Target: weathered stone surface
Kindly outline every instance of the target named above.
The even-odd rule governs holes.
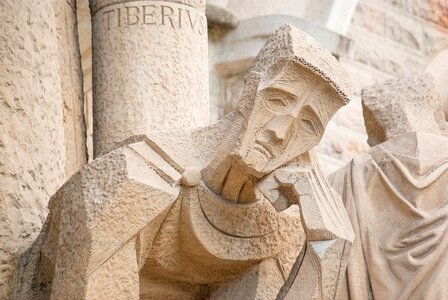
[[[135,2],[137,1],[127,0],[92,0],[90,2],[92,13],[95,14],[100,10],[108,6],[126,2]],[[205,1],[203,0],[164,0],[165,3],[172,3],[186,5],[199,10],[204,11],[205,9]]]
[[[448,4],[443,0],[382,0],[410,14],[429,21],[434,23],[442,27],[448,28]]]
[[[118,142],[130,136],[167,128],[179,128],[190,129],[208,124],[208,97],[207,24],[204,12],[204,1],[195,1],[193,6],[180,4],[178,0],[169,2],[149,1],[107,1],[108,5],[97,11],[96,7],[105,1],[93,1],[94,14],[92,19],[93,25],[93,81],[94,147],[95,156],[108,149]]]
[[[66,96],[71,83],[61,84],[61,76],[72,69],[60,61],[58,34],[58,26],[51,1],[0,1],[0,59],[2,66],[0,72],[0,238],[0,299],[8,299],[12,275],[17,265],[18,257],[32,242],[36,237],[46,216],[48,199],[65,180],[66,170],[73,170],[73,166],[78,163],[77,156],[67,155],[64,121],[76,123],[77,119],[64,114],[64,99],[75,112],[79,93],[74,93],[71,104]],[[66,48],[67,56],[74,55],[73,49]],[[67,158],[73,158],[74,164],[67,164]],[[76,133],[73,129],[68,135]],[[71,42],[76,37],[70,36]],[[75,91],[78,84],[74,84]],[[70,23],[71,17],[67,16]]]
[[[446,5],[439,1],[377,0],[361,0],[358,4],[348,34],[354,45],[353,56],[339,58],[341,62],[350,75],[355,88],[355,94],[360,95],[362,89],[367,86],[380,83],[397,76],[405,76],[410,74],[423,72],[430,59],[439,51],[446,47],[448,35],[445,26],[432,22],[431,18],[443,15],[446,11]],[[354,149],[368,149],[363,139],[363,131],[354,132],[348,127],[329,124],[328,133],[324,137],[319,149],[325,162],[324,169],[331,169],[338,165],[342,158],[349,158],[352,154],[348,145],[355,145]],[[354,123],[359,124],[360,114],[358,113],[341,112],[337,115],[344,115],[345,119],[354,121],[349,124],[358,127]],[[427,6],[435,11],[422,18],[422,9]],[[343,152],[334,151],[335,148]]]
[[[85,123],[87,156],[90,162],[93,158],[93,118],[92,83],[92,49],[91,45],[92,41],[91,28],[91,15],[88,0],[77,0],[76,10],[77,16],[77,21],[79,36],[79,49],[81,56],[81,63],[83,76],[84,112]]]
[[[434,78],[436,88],[441,100],[445,118],[448,122],[448,85],[446,84],[448,81],[448,48],[438,54],[430,63],[426,68],[425,72],[430,73]]]
[[[441,30],[440,28],[432,26],[425,26],[423,34],[424,48],[424,52],[428,57],[432,57],[444,49],[448,47],[448,29]]]
[[[352,26],[358,26],[370,32],[380,36],[386,39],[394,41],[412,49],[420,50],[424,47],[423,34],[423,27],[421,23],[417,23],[413,17],[396,10],[392,10],[386,6],[376,2],[360,1],[357,6],[351,25]]]
[[[357,237],[355,241],[340,299],[444,299],[448,297],[445,271],[448,266],[448,211],[446,192],[448,177],[448,131],[432,77],[426,74],[388,81],[383,84],[366,88],[363,92],[363,108],[369,143],[372,147],[367,153],[355,158],[349,165],[333,174],[331,180],[334,187],[343,198]]]
[[[347,75],[332,55],[304,33],[290,26],[283,26],[271,37],[258,55],[245,78],[245,87],[237,108],[218,123],[191,131],[183,129],[152,133],[146,136],[134,136],[114,146],[111,151],[88,164],[62,187],[51,201],[50,214],[45,227],[32,250],[37,264],[38,272],[27,272],[30,284],[22,286],[18,293],[32,297],[51,297],[57,299],[103,299],[107,298],[150,299],[172,298],[193,299],[208,297],[212,299],[253,299],[335,298],[338,292],[353,238],[352,230],[338,195],[330,189],[320,169],[312,149],[320,140],[328,122],[338,109],[350,100],[351,87]]]
[[[394,78],[392,75],[382,72],[375,68],[365,64],[346,58],[340,58],[339,60],[342,65],[349,75],[354,87],[354,94],[359,97],[363,88],[367,86],[381,83],[386,80]],[[360,116],[345,116],[349,118],[353,117],[360,118]]]
[[[364,89],[362,94],[363,104],[363,111],[366,128],[369,137],[368,142],[370,146],[374,146],[394,137],[402,135],[408,132],[426,132],[440,134],[440,130],[444,131],[446,126],[441,105],[432,76],[427,74],[419,76],[407,77],[401,80],[393,80],[387,81],[378,87],[371,87]]]
[[[246,17],[262,12],[261,22],[254,26],[259,31],[254,31],[252,26],[242,26],[236,31],[256,34],[253,39],[247,34],[233,44],[229,43],[221,44],[220,41],[230,35],[234,35],[232,31],[216,34],[213,26],[213,37],[209,40],[210,56],[210,77],[211,121],[217,121],[235,106],[233,95],[238,94],[242,89],[241,80],[258,50],[265,41],[265,35],[272,33],[273,29],[266,31],[267,24],[275,24],[275,28],[287,22],[304,30],[317,39],[340,58],[348,69],[355,87],[355,92],[359,95],[362,88],[395,76],[421,72],[433,56],[446,45],[447,35],[443,25],[430,21],[431,18],[438,18],[444,14],[444,3],[439,1],[377,0],[360,0],[351,25],[359,34],[350,35],[353,44],[367,45],[367,49],[362,49],[355,59],[352,55],[353,47],[346,48],[343,43],[338,44],[345,47],[332,49],[334,39],[318,30],[314,30],[311,26],[301,26],[306,20],[305,16],[298,13],[308,0],[300,3],[271,1],[262,8],[253,8],[264,5],[254,0],[253,6],[238,1],[220,0],[211,0],[206,3],[226,10],[239,17],[244,22]],[[332,2],[324,9],[338,11],[345,14],[344,20],[352,15],[350,9],[337,6],[346,1],[342,1],[336,5]],[[347,30],[341,31],[328,23],[319,23],[320,26],[344,34]],[[339,26],[344,27],[343,23],[341,18],[334,18]],[[319,7],[320,1],[309,5]],[[232,57],[243,58],[239,60],[228,60]],[[424,19],[419,16],[424,14],[429,18]],[[355,7],[357,1],[349,1]],[[218,65],[219,73],[216,69],[215,58]],[[299,21],[292,21],[292,20],[303,18]],[[428,13],[421,14],[424,10]]]
[[[317,39],[323,46],[337,56],[349,56],[352,49],[352,44],[350,40],[342,36],[322,27],[296,17],[276,15],[267,16],[241,20],[237,28],[218,40],[212,37],[210,43],[210,56],[211,84],[214,88],[210,92],[212,110],[211,111],[211,121],[217,121],[236,107],[237,100],[241,94],[243,87],[243,78],[257,54],[259,49],[263,46],[267,39],[278,27],[282,26],[285,22],[298,28]]]
[[[375,1],[371,2],[367,1],[360,1],[356,9],[351,26],[361,27],[361,28],[388,40],[396,42],[408,48],[416,50],[430,56],[440,51],[448,46],[448,32],[447,28],[437,26],[431,23],[416,19],[415,15],[403,14],[403,10],[392,9],[388,6],[380,2]]]
[[[356,6],[357,1],[345,1],[323,0],[303,1],[289,0],[264,2],[255,0],[240,1],[236,0],[229,0],[227,6],[229,10],[235,13],[239,20],[272,15],[279,15],[295,17],[317,24],[330,30],[341,34],[345,33],[350,23],[351,17]]]
[[[53,0],[52,4],[56,20],[59,61],[59,68],[60,80],[63,104],[63,116],[65,153],[66,157],[65,164],[65,170],[66,178],[68,178],[80,169],[87,161],[86,136],[86,129],[84,119],[84,108],[83,79],[81,64],[76,11],[76,1],[63,1]]]
[[[423,55],[405,48],[397,47],[392,43],[385,40],[380,36],[371,35],[366,31],[352,26],[349,31],[349,36],[356,41],[354,53],[354,60],[368,65],[387,74],[390,74],[394,76],[403,76],[410,73],[417,73],[422,72],[427,64],[427,58]]]

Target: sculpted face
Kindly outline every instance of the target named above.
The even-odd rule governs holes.
[[[249,173],[259,178],[313,148],[321,138],[328,121],[343,104],[336,98],[335,91],[322,79],[307,69],[295,64],[290,63],[272,80],[268,82],[260,82],[254,101],[253,109],[247,119],[246,130],[243,135],[237,157],[237,161],[249,169]]]

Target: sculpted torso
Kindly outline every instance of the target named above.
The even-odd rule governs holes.
[[[378,87],[370,87],[363,92],[363,102],[366,125],[372,147],[369,152],[355,159],[345,168],[333,174],[331,181],[336,190],[342,195],[357,237],[353,247],[341,299],[447,299],[448,295],[446,271],[448,260],[446,253],[448,245],[448,199],[447,194],[448,172],[448,142],[446,124],[443,118],[440,101],[436,96],[431,76],[421,75],[389,81]]]
[[[64,185],[50,203],[50,214],[41,236],[40,274],[35,281],[49,288],[41,293],[55,299],[274,299],[317,298],[334,299],[340,286],[353,235],[351,228],[339,197],[330,187],[322,175],[312,149],[319,141],[330,118],[348,99],[348,82],[334,82],[341,71],[333,57],[296,29],[286,26],[279,30],[263,49],[245,80],[246,86],[237,110],[214,125],[189,132],[180,131],[162,132],[129,138],[85,167]],[[325,70],[318,70],[321,65],[330,68],[326,77],[321,75]],[[296,49],[297,44],[311,49]]]

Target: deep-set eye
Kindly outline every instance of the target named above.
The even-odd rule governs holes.
[[[266,97],[265,100],[266,106],[270,109],[274,111],[280,112],[282,111],[288,106],[288,102],[282,97],[276,96],[272,96],[270,97]]]
[[[316,132],[316,129],[313,122],[310,120],[306,119],[302,119],[302,125],[305,130],[309,133],[311,133],[311,134]]]
[[[270,109],[276,112],[284,112],[284,110],[291,106],[292,103],[295,103],[295,96],[287,92],[274,88],[270,88],[263,90],[263,97],[265,105]]]
[[[286,107],[287,105],[287,103],[283,98],[279,97],[272,97],[267,99],[268,103],[269,101],[269,105],[280,108]]]

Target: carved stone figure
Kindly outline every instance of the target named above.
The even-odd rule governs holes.
[[[365,123],[368,135],[368,142],[372,147],[368,153],[356,158],[348,165],[331,176],[332,185],[342,196],[354,228],[356,237],[349,261],[345,283],[340,295],[342,299],[448,299],[447,275],[448,263],[448,199],[447,195],[448,173],[448,133],[441,106],[431,75],[419,75],[397,80],[390,80],[383,84],[364,89],[362,95]]]
[[[192,131],[155,132],[146,136],[134,136],[117,145],[75,174],[50,201],[50,213],[40,238],[40,265],[31,287],[39,287],[42,298],[63,299],[223,299],[334,299],[340,286],[353,236],[351,227],[339,196],[331,189],[320,170],[312,149],[319,141],[329,120],[339,108],[350,100],[350,86],[346,74],[332,55],[320,47],[313,39],[291,26],[284,26],[271,37],[256,59],[245,79],[245,89],[237,109],[216,124]]]

